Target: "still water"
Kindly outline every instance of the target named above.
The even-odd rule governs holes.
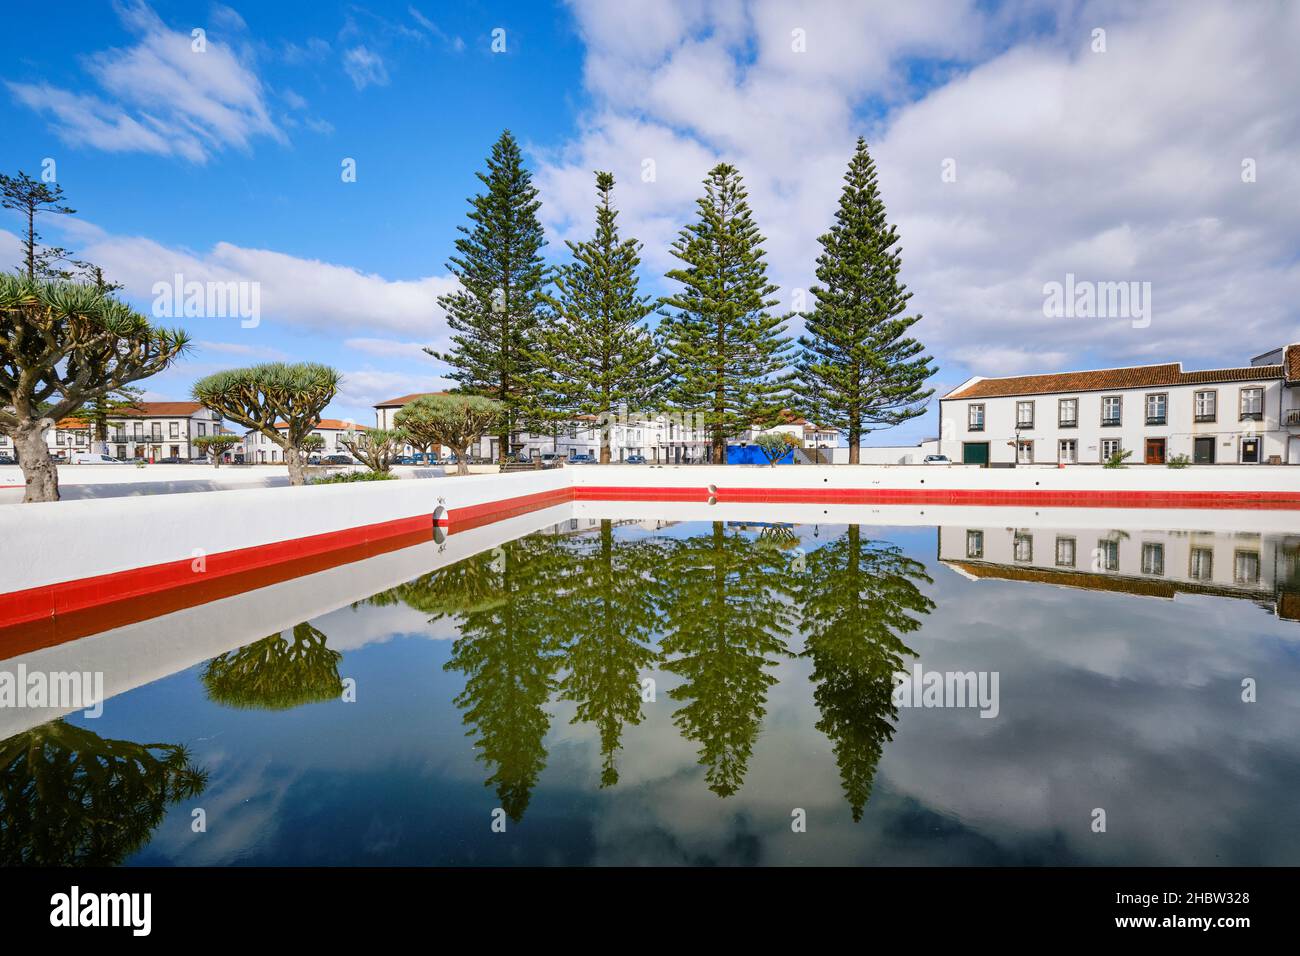
[[[1300,536],[1256,530],[1145,530],[1139,527],[1010,526],[1005,513],[916,527],[574,517],[570,508],[430,543],[25,655],[26,668],[104,670],[110,691],[101,716],[4,713],[0,746],[0,862],[87,865],[367,864],[1300,864],[1300,572]],[[940,675],[928,697],[923,674]]]

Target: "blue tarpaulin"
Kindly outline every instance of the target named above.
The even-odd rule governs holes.
[[[751,464],[768,465],[769,461],[761,449],[754,445],[740,446],[731,444],[727,448],[727,464]],[[794,464],[794,451],[792,447],[782,458],[778,460],[777,464]]]

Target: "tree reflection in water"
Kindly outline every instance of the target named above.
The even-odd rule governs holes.
[[[843,789],[855,822],[860,820],[871,791],[884,744],[892,739],[898,710],[893,702],[894,674],[904,669],[904,656],[916,656],[900,637],[921,627],[919,618],[936,607],[919,589],[916,582],[933,583],[921,563],[907,557],[895,545],[861,538],[859,526],[851,525],[845,535],[809,553],[795,597],[801,610],[805,645],[802,654],[813,662],[814,698],[822,718],[815,726],[831,740],[840,773]]]
[[[285,710],[306,704],[340,699],[343,687],[338,668],[342,654],[327,647],[327,636],[307,622],[293,626],[290,639],[278,633],[212,659],[205,667],[202,680],[210,699],[223,705],[243,709]]]
[[[790,656],[789,643],[797,624],[806,638],[799,656],[811,659],[815,701],[822,715],[817,726],[831,741],[854,820],[861,818],[884,745],[894,733],[893,676],[913,652],[901,641],[935,605],[917,586],[930,581],[923,566],[887,543],[863,539],[858,526],[804,556],[794,527],[783,525],[729,528],[719,521],[703,534],[685,539],[621,537],[608,519],[593,533],[541,533],[519,540],[404,584],[370,600],[376,604],[406,603],[435,617],[453,616],[460,630],[445,668],[464,674],[465,685],[455,700],[502,805],[513,820],[521,820],[546,761],[551,698],[576,704],[575,722],[595,725],[601,745],[600,787],[616,785],[623,730],[644,719],[640,680],[656,665],[682,679],[667,695],[679,705],[672,717],[685,738],[695,743],[708,788],[724,798],[741,788],[764,717],[775,665]]]
[[[109,866],[118,864],[147,842],[171,805],[198,796],[206,785],[207,772],[194,766],[186,749],[180,745],[110,740],[60,719],[0,741],[0,864],[7,866]]]

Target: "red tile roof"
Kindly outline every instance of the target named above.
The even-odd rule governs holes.
[[[359,425],[358,423],[335,419],[322,418],[318,420],[314,427],[330,430],[340,430],[364,428],[365,426]],[[287,423],[281,420],[276,422],[274,427],[278,429],[287,428]]]
[[[1289,383],[1300,383],[1300,344],[1291,344],[1285,348],[1283,363],[1285,370],[1285,380]]]
[[[446,395],[450,393],[444,391],[432,392],[414,393],[378,403],[373,407],[378,408],[403,406],[413,401],[418,398],[428,395]]]
[[[1250,366],[1212,370],[1184,372],[1180,362],[1155,365],[981,379],[947,394],[944,399],[965,399],[1154,387],[1191,384],[1282,378],[1282,365]]]

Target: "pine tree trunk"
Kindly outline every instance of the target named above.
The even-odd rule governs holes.
[[[12,436],[19,464],[25,479],[24,503],[59,501],[57,465],[50,457],[44,434],[55,423],[49,419],[42,419],[20,427]]]
[[[850,429],[848,438],[849,446],[849,464],[860,464],[860,448],[861,434],[855,429]]]
[[[288,470],[290,485],[296,487],[305,485],[305,470],[300,450],[296,446],[286,443],[283,447],[283,453]]]
[[[602,464],[609,464],[612,459],[612,452],[607,434],[603,434],[601,444],[599,462]]]

